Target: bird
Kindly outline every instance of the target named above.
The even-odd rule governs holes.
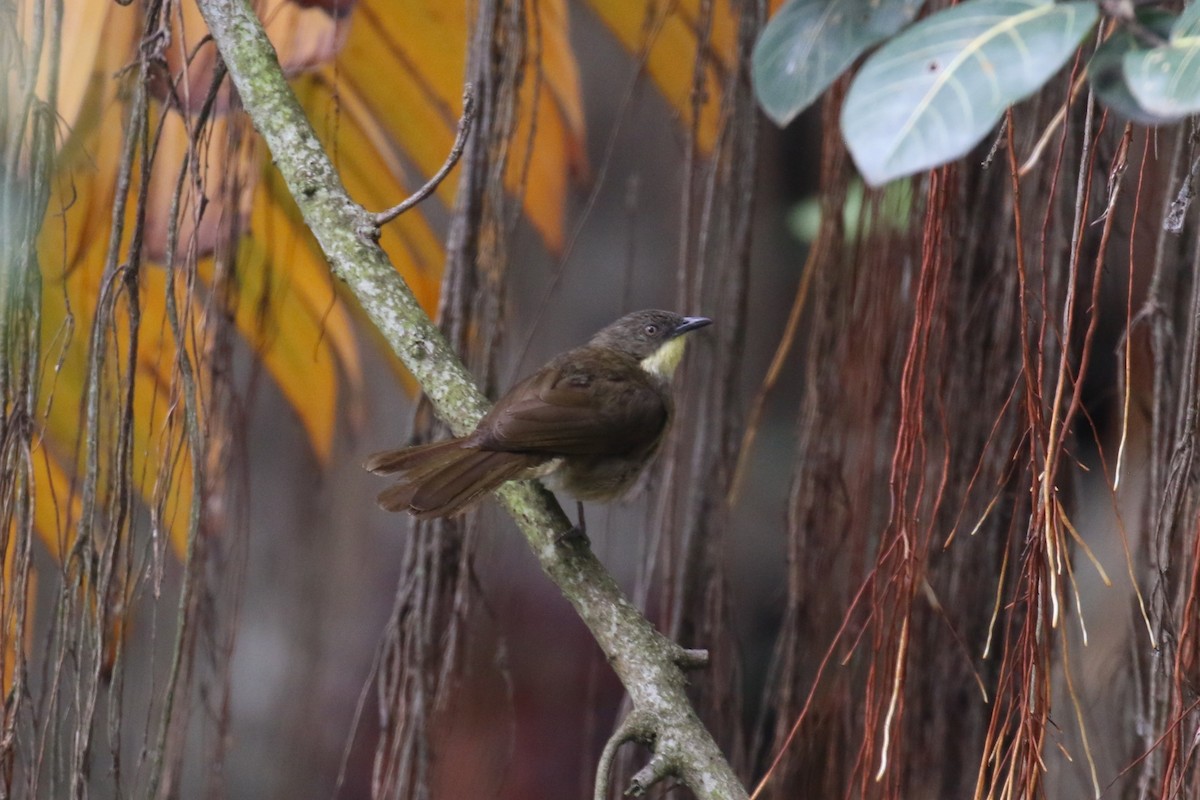
[[[577,498],[582,533],[582,502],[609,502],[626,494],[660,447],[672,416],[671,379],[683,355],[687,334],[711,324],[711,319],[649,308],[625,315],[595,334],[586,344],[560,354],[506,392],[468,435],[374,454],[362,466],[371,473],[398,478],[395,484],[378,494],[378,505],[389,511],[405,511],[422,520],[458,515],[507,481],[540,478]]]

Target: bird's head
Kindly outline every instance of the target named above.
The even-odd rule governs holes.
[[[638,360],[643,369],[665,380],[670,378],[683,355],[686,333],[711,324],[711,320],[704,317],[686,317],[664,310],[643,310],[626,315],[605,328],[593,337],[590,343],[595,346],[605,347],[625,353]]]

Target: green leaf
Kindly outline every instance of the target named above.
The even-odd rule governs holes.
[[[1131,94],[1142,108],[1162,121],[1176,120],[1200,111],[1200,4],[1192,1],[1184,10],[1171,29],[1169,42],[1163,46],[1130,50],[1123,57],[1124,77]]]
[[[1193,1],[1187,5],[1171,30],[1171,39],[1192,37],[1200,35],[1200,3]]]
[[[1126,27],[1118,30],[1098,48],[1087,67],[1088,78],[1099,100],[1111,110],[1132,121],[1147,125],[1157,125],[1173,121],[1177,117],[1166,117],[1154,114],[1141,105],[1131,91],[1125,75],[1124,65],[1126,54],[1135,51],[1145,52],[1145,49]],[[1175,15],[1156,9],[1142,9],[1137,12],[1138,22],[1151,31],[1165,38],[1170,35],[1173,25],[1178,24]]]
[[[868,59],[851,86],[841,116],[842,131],[851,154],[868,183],[873,185],[949,162],[966,154],[992,129],[1008,106],[1032,94],[1059,70],[1093,26],[1099,14],[1094,3],[1082,1],[1055,3],[1045,0],[968,0],[931,16],[897,36]]]
[[[821,211],[820,200],[815,196],[804,199],[793,205],[786,215],[785,220],[786,227],[793,237],[804,244],[811,244],[815,242],[819,234],[821,218]]]
[[[846,243],[852,243],[875,232],[904,232],[910,229],[913,217],[913,187],[911,181],[898,181],[890,183],[880,192],[870,198],[862,182],[854,179],[848,186],[842,210],[842,224]],[[816,197],[809,197],[795,204],[787,213],[786,224],[790,233],[802,243],[809,244],[815,242],[819,233],[822,216],[822,202]],[[864,205],[872,203],[871,212],[864,215]]]
[[[836,78],[865,50],[893,34],[912,21],[924,0],[788,0],[772,18],[763,31],[753,53],[752,70],[756,95],[766,114],[781,128],[815,101]]]

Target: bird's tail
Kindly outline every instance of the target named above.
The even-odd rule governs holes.
[[[542,458],[525,454],[482,450],[465,445],[465,439],[459,438],[398,450],[381,452],[370,457],[364,464],[365,469],[380,475],[399,475],[398,482],[378,495],[378,504],[388,511],[407,511],[420,519],[450,516],[463,511],[485,494],[540,463]]]

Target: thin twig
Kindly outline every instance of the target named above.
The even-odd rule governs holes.
[[[1036,166],[1055,132],[1061,127],[1065,120],[1067,111],[1079,94],[1087,77],[1086,73],[1081,73],[1072,85],[1066,101],[1058,110],[1046,127],[1028,156],[1018,171],[1018,176],[1023,177]]]
[[[646,743],[652,741],[655,730],[654,720],[635,708],[625,718],[606,742],[598,763],[593,795],[596,800],[605,800],[609,795],[612,765],[616,754],[620,746],[630,741]]]
[[[1175,199],[1171,203],[1163,224],[1165,230],[1169,233],[1178,235],[1183,232],[1187,212],[1197,193],[1196,186],[1196,180],[1200,170],[1200,157],[1193,161],[1191,169],[1181,185]]]
[[[461,158],[472,126],[475,112],[473,87],[471,83],[465,83],[463,94],[463,109],[458,124],[454,144],[443,165],[425,184],[409,197],[396,206],[371,216],[371,223],[377,228],[390,222],[422,201],[435,191]]]

